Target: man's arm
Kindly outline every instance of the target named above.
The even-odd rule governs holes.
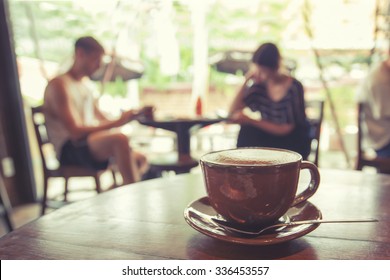
[[[77,140],[85,137],[91,133],[109,129],[123,125],[132,119],[135,115],[131,112],[124,112],[119,119],[110,121],[111,120],[107,120],[100,124],[96,126],[86,126],[79,123],[75,118],[72,112],[72,108],[70,102],[68,93],[63,81],[60,79],[55,79],[48,84],[47,94],[50,94],[50,106],[49,113],[53,114],[60,119],[66,128],[69,132],[72,140]]]
[[[94,106],[93,110],[94,108],[94,114],[97,119],[100,122],[98,123],[102,123],[108,121],[110,120],[105,116],[105,115],[99,108],[96,100],[95,99],[93,106]]]

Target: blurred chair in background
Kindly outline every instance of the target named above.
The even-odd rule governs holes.
[[[307,118],[310,124],[311,149],[308,159],[316,165],[318,166],[319,160],[320,139],[321,133],[321,128],[323,120],[324,114],[324,100],[311,100],[305,102]]]
[[[357,137],[358,135],[357,144],[357,157],[356,170],[362,170],[364,166],[368,166],[376,168],[379,173],[390,173],[390,158],[378,157],[375,154],[375,152],[369,153],[363,149],[363,130],[362,125],[364,122],[364,117],[363,104],[358,102],[358,109],[357,107],[358,115],[357,122],[358,130]]]

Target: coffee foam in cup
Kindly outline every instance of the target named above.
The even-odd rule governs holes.
[[[301,157],[298,153],[281,150],[277,150],[256,148],[245,148],[243,149],[237,149],[221,151],[208,154],[202,157],[203,161],[215,164],[226,165],[251,166],[263,166],[285,164],[285,163],[294,162],[298,161]]]

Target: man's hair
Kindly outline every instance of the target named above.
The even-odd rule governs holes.
[[[97,40],[90,36],[84,36],[86,37],[81,37],[75,41],[75,50],[76,50],[80,48],[86,51],[87,52],[91,52],[98,51],[104,53],[104,49],[103,47]]]
[[[253,55],[252,62],[258,65],[263,66],[264,66],[273,70],[277,70],[279,67],[280,58],[281,58],[279,51],[276,45],[272,43],[264,43],[255,51]]]

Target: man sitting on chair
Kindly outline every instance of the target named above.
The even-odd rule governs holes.
[[[56,77],[49,82],[46,88],[44,96],[44,110],[47,129],[49,137],[55,148],[58,159],[62,165],[78,165],[98,170],[107,168],[109,160],[113,159],[123,179],[123,183],[127,184],[139,181],[147,169],[148,165],[145,156],[133,150],[129,145],[128,137],[113,128],[120,127],[144,113],[143,108],[139,110],[131,110],[123,112],[117,120],[108,120],[96,106],[92,93],[85,84],[85,80],[93,74],[100,66],[104,50],[100,43],[92,37],[81,37],[76,41],[73,65],[67,72]]]
[[[358,101],[362,103],[363,109],[364,124],[363,135],[368,141],[371,148],[375,150],[378,157],[390,158],[390,55],[386,60],[382,62],[370,72],[358,92]]]

